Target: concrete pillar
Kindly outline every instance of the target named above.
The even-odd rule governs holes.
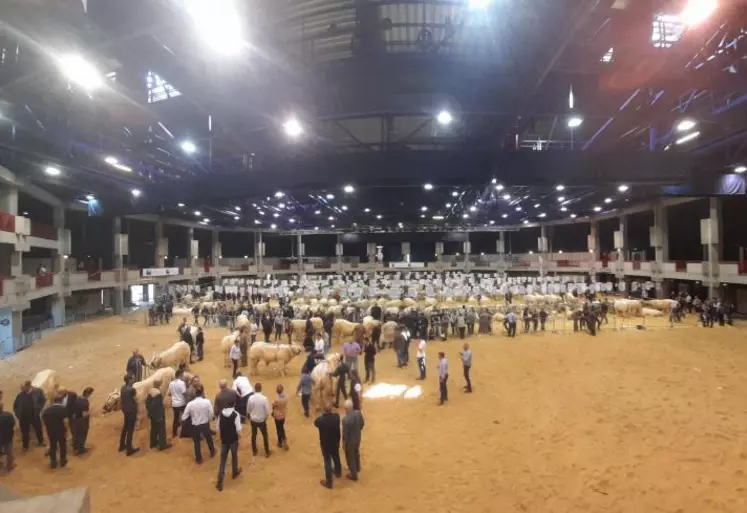
[[[299,274],[302,274],[304,270],[304,265],[303,261],[305,254],[305,249],[302,238],[302,234],[297,234],[296,242],[298,259],[298,270]]]
[[[23,321],[22,310],[13,310],[11,316],[11,325],[12,337],[14,341],[19,341],[23,335]]]
[[[263,259],[264,257],[264,246],[262,234],[262,230],[257,230],[255,238],[256,243],[255,247],[255,251],[257,270],[260,275],[263,273],[264,269]]]
[[[628,257],[629,246],[628,243],[628,222],[627,215],[622,215],[619,219],[619,227],[620,237],[619,244],[616,244],[619,254],[619,259],[621,262],[626,260]]]
[[[654,224],[656,239],[654,244],[655,252],[655,261],[661,265],[664,262],[668,261],[669,257],[668,217],[668,210],[666,206],[659,204],[654,209]]]
[[[53,252],[52,257],[52,267],[51,271],[56,274],[65,271],[64,253],[58,250]],[[65,228],[65,209],[61,207],[55,207],[53,213],[53,224],[58,233]],[[58,238],[58,243],[62,242]],[[64,312],[64,305],[63,307],[63,314]]]
[[[402,260],[406,262],[410,262],[411,258],[411,246],[409,242],[402,242],[401,245]]]
[[[164,225],[162,220],[159,219],[155,224],[155,248],[154,267],[159,268],[163,268],[165,265],[165,258],[167,255],[163,254],[163,248],[161,242],[163,238]]]
[[[466,239],[463,245],[464,260],[463,261],[463,271],[469,271],[470,265],[470,259],[469,259],[471,252],[471,243],[469,239],[469,232],[466,232]]]
[[[435,245],[435,253],[436,261],[440,263],[443,259],[443,254],[444,246],[443,242],[436,242]]]
[[[540,237],[538,241],[538,251],[539,273],[540,277],[545,275],[545,261],[547,258],[550,246],[548,235],[548,230],[546,225],[541,225],[540,230]]]
[[[187,236],[186,257],[187,267],[192,270],[195,268],[195,259],[198,255],[193,255],[193,246],[192,242],[194,239],[194,228],[188,226],[187,231]]]
[[[65,302],[63,297],[61,294],[57,294],[51,297],[51,313],[54,327],[60,327],[64,325],[65,319]]]
[[[708,238],[703,242],[707,242],[706,247],[706,253],[708,264],[708,277],[709,297],[714,300],[719,294],[719,268],[721,256],[722,232],[721,200],[717,197],[711,197],[709,205],[709,225],[712,232]]]
[[[588,249],[593,255],[593,259],[595,262],[600,260],[601,257],[600,252],[600,237],[599,239],[598,221],[592,220],[590,223],[590,233],[588,237],[588,241],[587,245]]]
[[[12,215],[18,215],[18,189],[14,187],[9,187],[0,190],[0,211]]]
[[[23,258],[23,253],[19,251],[15,251],[13,247],[10,255],[10,275],[13,277],[21,277],[23,274],[23,264],[22,266]]]
[[[337,268],[338,272],[342,273],[343,255],[343,251],[342,234],[338,233],[336,243],[336,258]]]
[[[222,250],[219,238],[219,230],[215,227],[212,232],[212,236],[211,265],[213,268],[217,267],[220,263],[220,259]]]
[[[113,310],[115,315],[121,315],[123,311],[124,299],[124,291],[126,284],[123,255],[121,250],[118,246],[118,237],[121,233],[121,217],[115,217],[113,221],[113,230],[115,246],[114,257],[114,268],[119,276],[119,280],[114,290]]]

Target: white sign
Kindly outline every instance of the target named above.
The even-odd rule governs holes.
[[[404,269],[411,268],[425,268],[426,264],[423,262],[390,262],[389,265],[390,268]]]
[[[155,277],[174,276],[179,275],[179,268],[150,268],[142,270],[142,277]]]
[[[13,331],[12,324],[12,310],[8,308],[0,309],[0,355],[11,355],[14,351]]]

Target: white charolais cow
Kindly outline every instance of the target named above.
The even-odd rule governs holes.
[[[58,373],[54,370],[50,369],[46,369],[37,373],[31,381],[31,386],[40,389],[44,394],[48,401],[51,401],[60,386]]]
[[[230,334],[223,337],[221,343],[220,349],[221,353],[224,357],[224,367],[230,367],[231,365],[229,354],[231,348],[240,335],[240,331],[236,330]]]
[[[174,367],[178,368],[181,365],[187,366],[190,362],[190,357],[191,353],[189,345],[185,342],[177,342],[168,349],[154,356],[150,363],[151,368],[156,369],[167,367]]]
[[[260,362],[264,362],[266,367],[273,363],[277,363],[283,376],[287,374],[287,364],[295,357],[303,352],[303,348],[296,344],[278,344],[263,342],[256,342],[249,347],[248,357],[250,368],[250,372],[256,375],[259,371],[258,368]]]
[[[619,299],[614,301],[613,306],[615,314],[620,317],[640,317],[642,314],[642,305],[640,300],[628,299]]]
[[[330,374],[333,373],[341,362],[341,355],[337,353],[331,353],[326,356],[325,360],[316,364],[311,373],[312,385],[312,391],[311,400],[314,407],[318,412],[326,402],[331,402],[334,396],[334,387],[333,380]]]
[[[332,332],[332,342],[340,342],[352,339],[356,330],[361,324],[348,321],[344,319],[335,319]]]
[[[135,383],[133,386],[136,392],[136,399],[139,410],[142,410],[146,396],[153,387],[155,382],[160,380],[161,384],[160,389],[162,394],[166,395],[170,383],[175,377],[176,371],[170,367],[166,367],[157,370],[145,380]],[[121,389],[117,388],[107,398],[103,407],[103,412],[107,413],[121,409],[120,395]],[[138,417],[143,418],[140,411]]]

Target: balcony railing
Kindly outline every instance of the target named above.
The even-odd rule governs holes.
[[[45,274],[37,276],[36,279],[36,289],[46,288],[53,286],[54,282],[54,274],[50,273]]]
[[[101,271],[89,271],[88,274],[88,281],[91,282],[100,282],[101,280]]]
[[[57,230],[53,227],[40,222],[35,221],[31,220],[30,235],[33,237],[43,238],[49,240],[58,240],[58,235]]]
[[[10,232],[11,233],[15,233],[15,216],[8,214],[4,212],[0,212],[0,231]]]

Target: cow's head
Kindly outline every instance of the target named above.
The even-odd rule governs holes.
[[[295,357],[303,352],[303,348],[297,344],[293,343],[291,344],[290,345],[290,351],[291,355]]]
[[[154,356],[149,365],[153,369],[159,369],[161,366],[162,362],[162,358],[159,356]]]
[[[103,413],[107,413],[119,410],[120,408],[120,390],[115,389],[107,398],[103,406]]]

